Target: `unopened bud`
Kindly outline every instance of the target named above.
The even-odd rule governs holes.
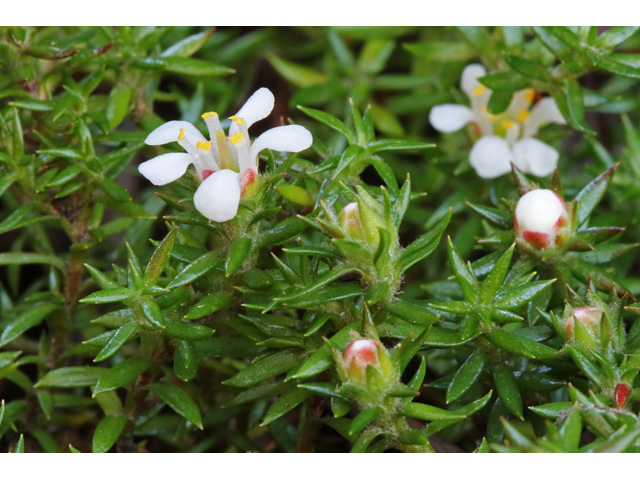
[[[536,189],[525,194],[518,202],[515,212],[515,232],[517,237],[539,250],[563,245],[567,239],[568,213],[563,199],[553,191],[545,189]]]
[[[378,348],[384,348],[378,340],[368,339],[359,339],[350,343],[344,353],[344,363],[346,372],[349,378],[358,381],[363,381],[366,376],[366,370],[369,365],[376,366],[380,363]]]
[[[585,342],[593,345],[599,343],[600,331],[600,325],[604,311],[598,308],[583,306],[573,310],[565,322],[565,334],[567,338]]]
[[[357,202],[353,202],[348,204],[341,210],[339,219],[342,230],[351,238],[357,238],[361,237],[363,233],[363,229],[361,221]]]

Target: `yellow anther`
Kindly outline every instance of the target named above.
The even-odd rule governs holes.
[[[235,122],[239,125],[243,125],[245,122],[243,118],[239,117],[234,115],[235,116],[231,116],[230,119],[231,120]]]
[[[209,117],[217,115],[217,112],[207,112],[203,114],[202,113],[201,118],[205,119]]]
[[[494,123],[497,121],[498,117],[497,115],[492,115],[494,114],[490,115],[490,120],[493,124]]]
[[[237,144],[242,140],[243,136],[244,135],[240,132],[239,132],[234,135],[230,137],[229,136],[229,141],[233,143],[233,144]]]
[[[178,141],[182,141],[184,139],[185,133],[185,128],[181,128],[179,133],[178,140]]]
[[[525,96],[525,101],[529,104],[531,104],[535,96],[535,91],[532,89],[527,89]]]
[[[513,121],[509,120],[505,120],[502,125],[503,125],[504,128],[508,130],[509,129],[513,127],[514,123]]]
[[[486,87],[482,85],[478,85],[473,91],[473,95],[475,96],[479,96],[483,94],[485,92],[486,88]]]
[[[210,150],[211,148],[211,141],[206,142],[200,141],[198,141],[196,145],[198,149]]]
[[[530,114],[529,110],[525,109],[522,109],[518,114],[516,118],[518,122],[522,123],[522,122],[526,121]]]

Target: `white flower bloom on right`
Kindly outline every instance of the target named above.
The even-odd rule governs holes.
[[[451,104],[438,105],[432,108],[429,118],[431,124],[436,130],[446,133],[455,132],[471,122],[475,132],[480,137],[471,148],[469,162],[481,178],[495,178],[510,172],[512,161],[521,171],[538,176],[545,176],[553,172],[557,164],[559,155],[556,150],[540,140],[534,138],[543,123],[566,123],[553,99],[549,97],[542,99],[532,107],[535,94],[534,89],[526,89],[514,93],[509,106],[503,114],[493,115],[488,112],[487,106],[492,92],[477,80],[487,74],[486,69],[480,64],[471,64],[464,69],[461,79],[461,88],[470,99],[470,106]]]

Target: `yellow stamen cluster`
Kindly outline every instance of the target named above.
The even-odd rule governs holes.
[[[525,95],[525,101],[529,104],[531,104],[532,103],[535,96],[535,91],[532,89],[528,89]]]
[[[502,125],[503,125],[504,128],[508,130],[509,129],[513,127],[514,123],[513,121],[509,120],[505,120]]]
[[[185,128],[181,128],[179,133],[178,140],[178,141],[182,141],[184,139],[185,133]]]
[[[200,149],[209,150],[211,149],[211,141],[206,142],[200,141],[198,141],[196,146]]]
[[[518,114],[516,118],[518,122],[522,123],[523,122],[527,120],[527,119],[530,115],[530,111],[526,109],[522,109]]]
[[[473,95],[475,96],[479,96],[483,94],[485,92],[486,88],[486,87],[482,85],[478,85],[473,91]]]
[[[245,122],[243,118],[239,117],[234,115],[234,116],[229,117],[230,119],[231,120],[235,122],[239,125],[243,125]]]
[[[207,112],[203,114],[202,113],[201,118],[205,119],[209,117],[217,115],[217,112]]]
[[[242,140],[243,136],[244,135],[240,132],[239,132],[234,135],[229,137],[228,140],[234,144],[237,144]]]

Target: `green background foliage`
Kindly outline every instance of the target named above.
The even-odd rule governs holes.
[[[640,34],[637,27],[463,27],[459,28],[377,27],[296,28],[14,27],[0,30],[0,451],[128,452],[527,451],[640,451],[639,389],[640,345],[638,253],[640,172]],[[513,92],[529,87],[554,98],[568,125],[548,125],[537,136],[561,152],[556,176],[534,181],[563,195],[576,217],[569,247],[546,259],[514,244],[513,209],[520,195],[533,187],[519,171],[488,182],[478,177],[467,160],[471,143],[465,131],[440,135],[427,122],[431,107],[445,103],[466,103],[458,79],[469,63],[484,63],[489,74],[480,81],[492,90],[490,112],[504,112]],[[178,146],[145,146],[146,135],[167,120],[186,120],[203,130],[202,113],[214,110],[231,116],[258,87],[268,87],[276,97],[275,111],[252,129],[252,135],[286,122],[303,125],[313,133],[313,147],[296,155],[262,152],[260,194],[242,204],[237,219],[221,224],[210,222],[192,207],[197,180],[190,172],[169,186],[153,187],[136,170],[141,162]],[[378,337],[389,353],[388,370],[367,369],[366,385],[345,378],[340,356],[352,339]],[[563,338],[564,321],[573,308],[587,305],[604,311],[600,336],[590,343]],[[357,201],[364,234],[345,232],[339,217],[342,207]]]

